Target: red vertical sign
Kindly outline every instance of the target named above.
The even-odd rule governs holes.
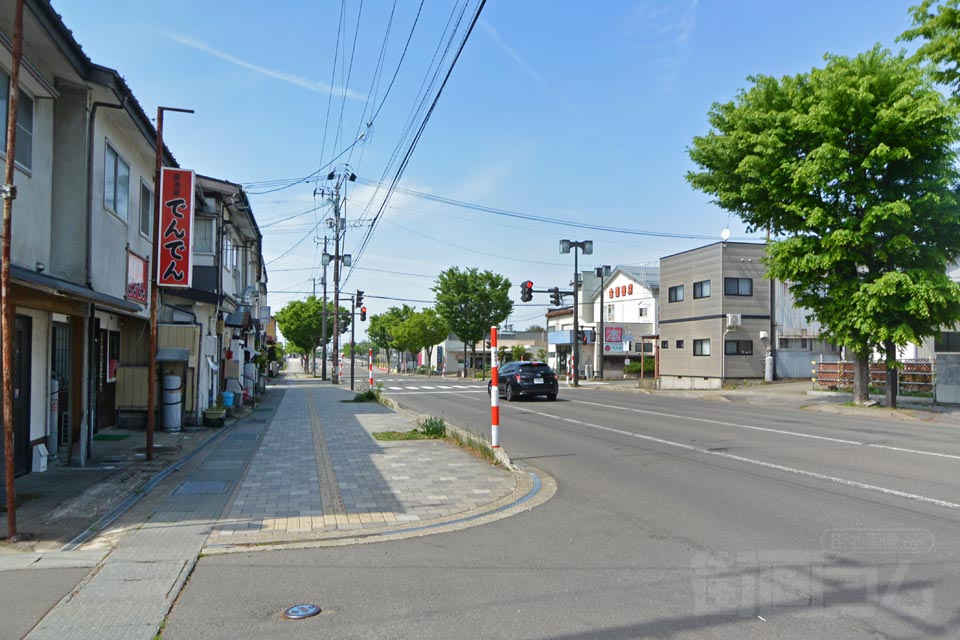
[[[157,242],[158,285],[173,287],[190,287],[192,282],[192,232],[194,216],[194,171],[162,167],[160,185],[160,237]]]

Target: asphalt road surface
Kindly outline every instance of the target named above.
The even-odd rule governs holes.
[[[542,506],[507,519],[453,533],[373,544],[202,558],[163,632],[166,638],[302,637],[361,638],[872,638],[960,638],[960,425],[911,423],[817,413],[782,407],[562,388],[559,400],[501,401],[501,442],[516,463],[550,474],[558,484],[557,495]],[[489,403],[484,384],[392,377],[386,392],[406,407],[485,434],[489,431]],[[317,603],[324,612],[305,621],[284,621],[278,615],[283,608],[302,602]]]

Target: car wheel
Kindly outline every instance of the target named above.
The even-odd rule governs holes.
[[[508,402],[512,402],[515,398],[515,394],[513,388],[509,383],[506,388],[506,399]]]
[[[555,401],[557,398],[557,394],[549,394],[546,396],[549,401]]]

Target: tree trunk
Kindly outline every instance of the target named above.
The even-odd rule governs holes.
[[[870,378],[869,367],[869,359],[868,352],[860,353],[855,351],[854,355],[855,361],[854,386],[853,393],[853,402],[858,405],[866,404],[869,400],[869,382]]]
[[[897,404],[898,371],[896,367],[896,363],[897,353],[896,346],[893,342],[888,340],[884,344],[886,355],[885,382],[886,386],[885,393],[886,406],[889,408],[896,408]]]

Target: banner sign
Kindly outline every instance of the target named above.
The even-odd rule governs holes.
[[[172,287],[190,287],[192,282],[192,232],[194,217],[194,172],[190,170],[161,168],[159,238],[157,242],[158,285]]]

